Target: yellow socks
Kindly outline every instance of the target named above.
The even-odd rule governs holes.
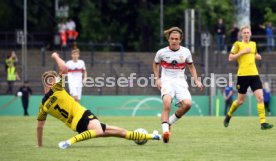
[[[232,104],[228,113],[228,115],[232,117],[233,113],[236,111],[239,106],[236,102],[235,100]]]
[[[131,131],[127,131],[127,133],[125,139],[132,140],[148,140],[153,139],[153,138],[152,134],[146,134],[138,132]]]
[[[265,112],[264,103],[258,103],[257,105],[257,109],[260,121],[261,124],[266,122],[265,117]]]
[[[266,122],[265,119],[265,112],[264,103],[258,103],[257,105],[257,109],[260,121],[261,124]],[[232,116],[235,111],[237,110],[238,106],[235,100],[232,104],[228,113],[229,116]]]
[[[92,139],[90,138],[95,138],[96,136],[96,132],[93,130],[87,130],[69,139],[70,143],[71,144],[75,144],[73,143],[79,142],[85,140]]]
[[[93,130],[89,130],[85,131],[69,139],[71,145],[72,144],[85,140],[92,139],[90,138],[95,138],[96,136],[96,132]],[[128,131],[127,132],[127,133],[125,137],[125,139],[132,140],[148,140],[153,139],[153,135],[151,134],[145,134],[140,132]]]

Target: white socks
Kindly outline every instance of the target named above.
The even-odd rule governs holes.
[[[163,122],[162,125],[163,134],[165,132],[169,132],[169,124],[167,122]]]
[[[162,121],[162,126],[163,134],[165,132],[169,132],[169,126],[173,124],[178,120],[181,118],[179,117],[174,113],[174,114],[170,116],[169,121],[169,122],[164,121],[163,123]]]
[[[174,114],[172,115],[171,115],[169,119],[169,123],[170,125],[174,124],[178,119],[179,121],[179,117]]]

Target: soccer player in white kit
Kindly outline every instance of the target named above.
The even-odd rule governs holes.
[[[80,53],[79,49],[74,49],[71,54],[72,60],[67,61],[66,65],[68,69],[68,73],[67,75],[68,79],[69,91],[70,95],[77,101],[79,102],[81,98],[82,92],[83,83],[86,81],[87,77],[87,73],[84,61],[83,60],[79,60]]]
[[[153,64],[153,69],[157,87],[161,91],[161,95],[163,102],[163,109],[161,117],[162,120],[163,140],[164,143],[168,143],[170,135],[170,126],[183,116],[192,106],[192,102],[190,93],[188,89],[188,85],[185,78],[185,68],[187,65],[190,72],[197,87],[201,90],[203,89],[203,85],[198,79],[198,78],[195,66],[194,66],[190,50],[180,45],[183,38],[183,33],[181,29],[177,27],[173,27],[164,31],[166,37],[170,45],[157,51]],[[169,117],[169,112],[170,114],[172,99],[176,97],[178,109],[173,115]],[[162,68],[161,79],[159,76],[159,63]]]

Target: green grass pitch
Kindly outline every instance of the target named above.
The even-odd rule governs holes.
[[[37,122],[35,117],[0,117],[0,161],[7,161],[89,161],[130,161],[134,160],[139,161],[226,161],[230,160],[237,161],[276,161],[276,127],[270,130],[264,131],[260,130],[260,128],[257,117],[234,117],[231,121],[229,128],[224,128],[222,124],[223,117],[184,117],[172,127],[172,133],[169,144],[165,144],[161,141],[150,141],[146,144],[141,146],[136,145],[133,141],[117,138],[99,138],[77,143],[65,150],[59,149],[57,145],[59,141],[65,140],[76,134],[59,121],[53,118],[49,117],[45,125],[44,132],[44,147],[40,148],[36,148],[36,124]],[[141,127],[149,131],[156,130],[161,131],[160,118],[156,117],[100,117],[101,121],[111,125],[121,126],[130,130],[134,130]],[[276,118],[272,117],[267,117],[268,122],[276,125]]]

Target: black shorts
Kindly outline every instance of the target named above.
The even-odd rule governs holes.
[[[82,132],[87,130],[87,126],[88,126],[90,120],[97,119],[98,119],[90,110],[86,110],[83,115],[81,119],[79,121],[77,125],[76,129],[78,133],[82,133]]]
[[[262,89],[262,83],[259,76],[257,75],[255,76],[238,76],[237,80],[237,84],[236,87],[238,91],[238,93],[242,94],[246,94],[248,88],[250,85],[250,87],[253,92],[258,89]]]

